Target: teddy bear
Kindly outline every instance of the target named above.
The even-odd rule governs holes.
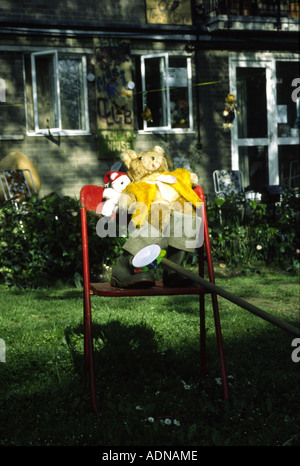
[[[162,249],[167,251],[167,258],[181,265],[186,252],[194,251],[195,247],[199,247],[197,236],[201,229],[201,219],[197,214],[197,209],[201,203],[199,198],[193,189],[198,183],[197,175],[184,168],[178,168],[170,173],[164,151],[160,146],[155,146],[151,150],[138,153],[133,150],[127,150],[121,154],[121,158],[127,169],[127,174],[131,182],[121,194],[119,206],[120,210],[127,210],[131,215],[131,220],[128,227],[129,237],[123,247],[124,251],[123,255],[118,258],[112,270],[111,285],[123,288],[153,286],[155,283],[150,271],[138,273],[132,267],[132,257],[143,248],[152,244],[158,244]],[[164,270],[163,281],[166,286],[178,286],[183,279],[170,271]],[[196,241],[191,240],[193,233]]]
[[[155,146],[151,151],[145,151],[138,154],[133,150],[128,150],[121,154],[121,159],[128,169],[127,174],[132,182],[124,191],[127,197],[122,196],[122,206],[124,209],[124,201],[128,210],[136,201],[144,204],[147,208],[138,213],[136,208],[132,213],[132,222],[135,224],[142,224],[147,216],[150,218],[155,216],[153,214],[155,205],[159,209],[163,209],[164,205],[173,209],[182,210],[183,207],[193,214],[194,210],[187,202],[194,202],[194,205],[200,200],[191,188],[196,186],[198,182],[198,178],[196,174],[192,173],[185,169],[179,168],[172,172],[168,172],[168,164],[164,154],[164,149],[159,146]]]
[[[105,188],[103,192],[103,203],[101,207],[101,214],[105,217],[110,217],[115,216],[118,209],[118,205],[119,199],[123,190],[129,185],[131,181],[126,173],[115,171],[111,171],[106,173],[104,180]]]

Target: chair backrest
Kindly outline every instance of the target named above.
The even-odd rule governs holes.
[[[13,169],[11,170],[0,170],[0,183],[3,193],[5,201],[7,201],[14,198],[20,200],[20,201],[25,199],[37,192],[31,173],[30,169]],[[30,177],[32,184],[32,189],[30,186],[26,177]]]
[[[96,213],[98,204],[102,202],[103,196],[104,187],[93,185],[86,185],[81,189],[80,196],[80,202],[82,207],[84,207],[87,212]],[[203,190],[200,186],[195,186],[194,190],[202,202],[205,203],[205,198]]]
[[[80,201],[81,207],[84,207],[86,211],[95,214],[97,210],[98,205],[102,202],[103,196],[103,192],[105,188],[100,186],[94,185],[86,185],[81,189],[80,196]],[[203,190],[200,186],[196,186],[194,189],[200,200],[205,204],[205,198]]]
[[[242,172],[238,170],[217,170],[213,172],[214,189],[216,194],[220,194],[229,195],[243,193],[244,191],[244,184]]]
[[[93,185],[86,185],[81,189],[80,196],[80,200],[81,206],[85,208],[86,212],[96,213],[97,210],[97,206],[102,202],[103,196],[104,187]]]

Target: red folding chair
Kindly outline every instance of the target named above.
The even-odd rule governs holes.
[[[91,295],[119,298],[121,297],[144,296],[189,295],[199,295],[200,319],[200,343],[201,365],[201,377],[203,378],[206,373],[206,342],[205,319],[205,294],[210,293],[212,297],[213,310],[219,356],[220,360],[224,399],[228,400],[228,387],[219,314],[217,295],[209,292],[197,284],[184,288],[169,288],[164,286],[162,282],[156,282],[154,287],[145,289],[124,289],[113,287],[108,283],[90,283],[88,240],[87,217],[87,213],[96,213],[98,204],[102,202],[103,187],[92,185],[87,185],[82,188],[80,195],[83,260],[84,296],[84,363],[85,371],[89,373],[89,377],[90,393],[92,408],[95,413],[99,413],[97,401],[93,347],[91,300]],[[198,249],[199,275],[204,278],[204,247],[205,247],[208,272],[210,282],[215,283],[206,213],[204,192],[200,186],[196,186],[195,191],[203,203],[201,212],[204,229],[204,241],[203,246]]]

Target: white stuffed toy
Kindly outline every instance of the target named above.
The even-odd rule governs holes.
[[[113,171],[111,172],[107,172],[104,179],[105,188],[103,192],[103,200],[104,202],[101,210],[101,214],[105,217],[110,217],[115,216],[118,209],[118,202],[123,190],[132,182],[127,175],[128,174],[121,172]]]

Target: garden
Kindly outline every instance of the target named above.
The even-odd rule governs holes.
[[[219,298],[220,314],[229,386],[229,401],[223,401],[219,362],[211,302],[207,296],[207,376],[200,379],[199,318],[197,297],[123,298],[116,302],[108,298],[93,298],[93,323],[98,394],[100,415],[91,412],[86,375],[83,370],[82,257],[79,208],[77,199],[52,194],[42,199],[33,195],[23,209],[16,210],[10,203],[0,208],[0,339],[1,343],[0,364],[0,446],[189,446],[299,446],[299,354],[295,337],[223,299]],[[207,207],[210,235],[217,285],[241,297],[298,328],[299,326],[299,199],[292,192],[284,192],[281,203],[276,205],[233,199],[214,199]],[[89,247],[92,279],[108,280],[112,263],[120,253],[124,238],[98,238],[95,233]],[[195,258],[191,255],[184,266],[191,271],[196,269]],[[89,217],[89,229],[94,234],[97,218]]]

